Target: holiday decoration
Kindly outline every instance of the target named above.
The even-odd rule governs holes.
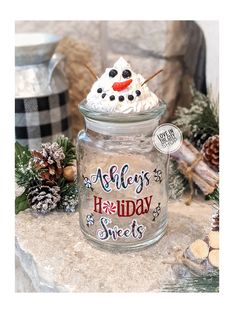
[[[182,107],[178,107],[176,111],[176,119],[172,122],[180,128],[183,134],[184,138],[187,138],[199,151],[207,138],[214,135],[219,134],[219,126],[218,109],[218,105],[216,101],[212,100],[210,96],[207,96],[196,90],[195,86],[190,86],[190,91],[192,96],[192,100],[190,104],[188,104],[188,108]]]
[[[214,249],[219,249],[219,232],[217,231],[211,231],[208,235],[209,246]]]
[[[192,274],[183,278],[178,278],[177,282],[173,284],[168,284],[164,287],[163,292],[187,292],[194,293],[203,292],[207,293],[211,292],[218,293],[219,291],[219,272],[220,271],[216,270],[213,272],[196,276]]]
[[[33,163],[33,167],[37,170],[39,174],[43,179],[53,181],[53,180],[59,178],[62,173],[62,164],[61,164],[65,157],[62,147],[60,147],[58,143],[54,142],[56,143],[50,144],[52,143],[46,143],[41,145],[42,149],[43,150],[39,151],[33,150],[32,153],[33,159],[31,162]]]
[[[157,207],[154,208],[153,213],[153,217],[152,221],[155,221],[156,219],[159,215],[161,211],[161,209],[160,202],[159,202]]]
[[[88,177],[82,176],[83,178],[83,183],[86,188],[91,189],[92,192],[93,190],[93,189],[91,181]]]
[[[198,239],[188,246],[182,255],[181,260],[185,266],[187,266],[191,273],[198,276],[197,283],[190,278],[186,283],[191,289],[195,286],[203,286],[204,281],[214,281],[214,291],[218,290],[219,275],[218,271],[219,265],[219,172],[219,130],[218,107],[217,103],[208,96],[202,94],[193,87],[190,87],[192,95],[192,101],[187,108],[178,108],[176,112],[176,119],[173,123],[177,125],[182,130],[184,138],[183,144],[178,151],[172,153],[170,164],[170,197],[175,198],[180,197],[184,191],[190,191],[190,195],[186,202],[189,206],[195,191],[200,191],[205,195],[206,199],[213,201],[212,207],[213,213],[212,213],[210,230],[207,236],[203,239]]]
[[[185,251],[183,255],[183,260],[182,258],[183,263],[197,275],[201,275],[206,274],[210,272],[214,272],[215,268],[219,268],[219,231],[211,231],[204,240],[198,239],[191,244]]]
[[[188,253],[191,258],[198,260],[196,261],[201,261],[207,258],[207,257],[209,253],[209,248],[206,242],[200,239],[199,239],[195,241],[189,246],[187,254]]]
[[[86,216],[86,224],[88,227],[94,224],[94,216],[92,213]]]
[[[157,149],[152,149],[152,134],[166,108],[165,102],[149,89],[148,82],[162,72],[161,69],[146,79],[140,74],[134,72],[131,66],[124,58],[120,57],[111,68],[107,68],[102,75],[97,78],[93,70],[86,67],[96,80],[86,98],[80,105],[80,110],[85,118],[86,126],[83,137],[81,131],[77,139],[77,145],[79,173],[78,182],[80,191],[79,196],[80,223],[81,229],[86,238],[95,244],[109,250],[124,251],[142,248],[159,240],[166,231],[167,221],[167,178],[168,154],[162,156]],[[116,117],[122,115],[123,126],[115,123]],[[98,138],[91,136],[89,129],[98,134]],[[91,210],[93,214],[94,224],[91,226]],[[117,143],[117,136],[122,136],[122,140]]]
[[[219,231],[219,208],[214,206],[213,209],[214,207],[214,213],[212,215],[212,220],[211,227],[213,231]]]
[[[218,135],[214,135],[214,136],[209,137],[202,147],[202,153],[204,161],[213,169],[215,169],[217,172],[219,169],[219,137]]]
[[[24,187],[24,192],[16,198],[16,214],[29,207],[41,214],[46,214],[56,209],[65,211],[66,212],[72,212],[76,209],[78,202],[77,196],[76,169],[74,165],[76,156],[75,155],[75,146],[69,141],[68,137],[60,136],[56,142],[52,143],[43,143],[40,150],[32,150],[32,151],[16,142],[15,147],[15,171],[16,183],[20,186]]]
[[[63,175],[66,180],[70,182],[73,182],[75,180],[76,176],[76,167],[74,166],[68,166],[64,168],[63,171]]]
[[[186,189],[187,184],[188,186],[188,181],[186,177],[180,172],[177,161],[172,158],[171,157],[169,164],[169,195],[170,199],[177,199],[181,197]]]
[[[212,249],[209,254],[208,259],[210,263],[213,267],[215,267],[219,268],[219,252],[218,248],[216,251],[216,249]]]
[[[211,230],[219,232],[219,187],[217,187],[211,195],[210,193],[207,197],[208,200],[211,200],[212,204],[212,209],[211,226]]]
[[[178,164],[178,168],[186,177],[189,181],[190,191],[190,196],[188,200],[187,199],[187,204],[190,204],[194,193],[193,183],[195,183],[205,195],[211,194],[217,188],[219,181],[219,174],[212,169],[202,160],[203,158],[201,154],[188,140],[184,140],[181,147],[175,152],[170,155],[177,160]]]
[[[27,197],[28,201],[29,204],[32,209],[38,211],[36,212],[44,214],[48,213],[55,208],[60,200],[60,187],[56,185],[51,187],[47,185],[43,185],[43,183],[39,183],[39,185],[34,186],[28,189]]]
[[[112,214],[116,213],[116,209],[117,209],[116,205],[112,202],[108,201],[105,201],[103,204],[103,209],[105,213],[109,215]]]
[[[212,194],[208,194],[208,199],[212,200],[212,207],[213,211],[212,218],[211,230],[205,238],[206,239],[199,239],[195,241],[184,251],[182,259],[183,263],[191,270],[198,275],[204,275],[210,273],[214,273],[219,267],[219,188],[217,187]]]
[[[208,96],[205,95],[196,90],[194,86],[190,86],[190,90],[192,95],[192,102],[187,106],[190,108],[181,107],[176,110],[176,119],[172,122],[179,127],[183,133],[185,140],[179,150],[172,154],[170,165],[169,190],[170,197],[174,199],[181,196],[186,191],[190,190],[190,196],[186,203],[190,204],[193,195],[197,189],[202,191],[204,195],[212,194],[216,187],[217,189],[219,178],[218,174],[219,166],[219,130],[218,107],[217,103]]]
[[[170,155],[178,161],[179,169],[183,172],[191,172],[193,181],[196,183],[205,195],[212,193],[217,186],[219,182],[219,177],[218,173],[214,171],[202,160],[202,156],[198,150],[194,148],[194,147],[188,140],[184,140],[182,145],[179,150],[178,150]]]
[[[162,171],[159,169],[160,170],[156,169],[153,171],[155,175],[154,174],[155,180],[156,182],[160,182],[161,184],[162,180]]]

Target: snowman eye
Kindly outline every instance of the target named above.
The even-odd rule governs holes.
[[[117,70],[113,69],[111,71],[110,69],[109,76],[113,78],[114,77],[118,74]]]
[[[132,76],[131,71],[126,69],[126,71],[125,69],[122,73],[123,78],[128,78]]]

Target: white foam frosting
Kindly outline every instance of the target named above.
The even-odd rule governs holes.
[[[101,112],[118,112],[123,113],[140,112],[149,110],[154,107],[158,106],[159,100],[157,96],[152,92],[151,92],[145,83],[142,87],[141,85],[145,80],[141,74],[137,74],[133,72],[130,66],[124,59],[125,58],[120,57],[113,66],[112,68],[107,68],[104,73],[93,85],[87,97],[87,105],[86,105],[89,109]],[[113,91],[112,85],[116,82],[123,82],[128,79],[132,79],[131,84],[127,88],[120,91]],[[128,78],[123,78],[122,73],[125,70],[129,70],[132,75]],[[114,69],[119,73],[114,77],[110,77],[109,72]],[[129,95],[133,95],[134,99],[129,101],[128,97]],[[124,101],[119,101],[119,95],[124,97]],[[115,100],[110,100],[110,96],[115,95]],[[142,93],[138,96],[136,93],[137,90]],[[98,89],[102,88],[102,92],[98,93]],[[105,93],[106,95],[103,99],[102,95]]]

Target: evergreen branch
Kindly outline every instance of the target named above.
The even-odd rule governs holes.
[[[207,96],[203,94],[198,91],[192,86],[190,86],[190,90],[192,95],[192,101],[189,105],[189,108],[181,107],[177,108],[176,113],[176,120],[172,121],[182,130],[184,137],[190,138],[193,133],[205,133],[211,135],[219,134],[219,122],[217,108],[217,104]]]
[[[170,159],[169,166],[169,176],[168,174],[169,182],[169,198],[171,199],[175,199],[180,198],[189,186],[189,183],[186,177],[179,171],[177,161],[172,159]]]
[[[66,182],[66,181],[64,178],[60,180],[59,184],[60,188],[60,192],[61,198],[60,203],[58,207],[64,211],[69,212],[74,212],[78,203],[78,188],[77,183],[76,181],[71,183]]]
[[[73,164],[73,163],[76,158],[76,152],[75,147],[70,140],[67,137],[63,136],[62,136],[57,139],[57,143],[61,146],[65,155],[65,159],[63,160],[63,164],[64,168],[65,166]]]
[[[218,187],[212,192],[214,193],[209,194],[206,196],[206,200],[210,200],[214,201],[219,207],[219,187]]]
[[[204,107],[201,114],[197,115],[192,121],[192,124],[198,126],[198,128],[204,131],[204,133],[208,133],[212,135],[219,134],[219,125],[218,116],[215,115],[214,109],[213,105],[208,103],[207,106]]]
[[[17,214],[21,211],[23,211],[29,207],[29,204],[28,203],[26,191],[24,191],[21,195],[15,198],[15,214]]]
[[[26,188],[29,186],[31,181],[37,179],[38,175],[36,171],[30,164],[31,154],[27,146],[23,146],[17,142],[15,144],[15,173],[16,183],[20,186],[22,186]]]
[[[27,146],[22,146],[20,143],[16,142],[15,145],[15,167],[17,167],[19,163],[20,164],[25,166],[26,164],[27,166],[31,157],[31,155],[30,151],[29,151]]]
[[[77,183],[76,181],[71,183],[67,182],[64,178],[60,178],[58,182],[58,185],[60,188],[62,198],[65,195],[69,195],[67,196],[73,195],[78,193]]]
[[[181,279],[179,279],[176,283],[170,284],[168,284],[164,287],[163,292],[215,292],[219,292],[219,273],[220,272],[216,271],[215,272],[207,274],[206,276],[201,276],[195,277],[191,276]]]

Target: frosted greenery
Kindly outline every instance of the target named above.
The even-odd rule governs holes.
[[[217,102],[211,99],[211,97],[205,95],[198,91],[191,85],[190,89],[192,96],[192,101],[189,105],[189,108],[182,107],[178,107],[176,111],[176,120],[172,121],[176,125],[181,129],[185,138],[189,138],[195,133],[207,133],[211,135],[219,134],[218,107]]]

